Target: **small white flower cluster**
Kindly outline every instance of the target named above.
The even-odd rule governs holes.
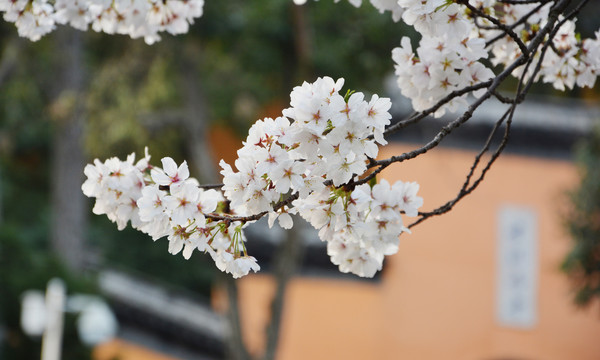
[[[137,202],[145,185],[144,173],[148,168],[149,156],[146,152],[146,156],[135,163],[135,154],[131,154],[126,161],[122,161],[115,157],[108,159],[103,163],[96,159],[93,164],[89,164],[83,169],[87,179],[82,186],[83,193],[87,196],[97,198],[92,212],[97,215],[106,214],[109,219],[117,224],[119,230],[123,230],[129,221],[135,229],[142,225],[139,215],[139,210],[137,206]]]
[[[485,49],[486,41],[502,35],[502,31],[492,29],[496,26],[488,19],[474,16],[467,7],[445,0],[398,0],[397,4],[403,8],[402,18],[407,25],[412,25],[422,36],[418,49],[413,53],[409,38],[403,38],[400,47],[393,50],[392,56],[395,61],[399,87],[404,95],[411,99],[415,111],[422,111],[431,107],[451,92],[486,81],[494,77],[494,73],[478,61],[488,57],[488,51],[492,51],[492,64],[508,66],[522,54],[519,45],[507,34]],[[600,32],[596,32],[596,39],[578,40],[575,31],[575,21],[566,21],[552,40],[552,45],[546,53],[537,77],[559,89],[571,88],[575,85],[593,87],[600,68]],[[551,2],[535,11],[539,4],[510,4],[488,0],[470,0],[469,5],[492,17],[497,16],[500,23],[510,28],[527,45],[537,32],[546,25]],[[447,110],[454,111],[459,104],[464,103],[466,93],[440,108],[434,115],[441,116]],[[521,76],[524,66],[513,71],[514,76]],[[482,88],[472,93],[476,98],[486,91]],[[541,49],[533,55],[539,59]],[[533,72],[536,66],[531,66],[528,71]]]
[[[44,0],[0,0],[0,13],[4,13],[5,20],[16,24],[20,36],[28,38],[33,41],[37,41],[44,35],[55,29],[55,24],[67,24],[77,29],[84,31],[90,26],[94,31],[112,34],[126,34],[133,38],[143,37],[149,45],[160,40],[159,32],[167,31],[172,34],[182,34],[187,32],[191,23],[203,13],[204,0],[56,0],[52,1]]]
[[[579,87],[593,87],[600,70],[600,31],[596,32],[596,39],[585,39],[582,41],[578,40],[575,33],[575,23],[572,21],[567,21],[560,29],[553,41],[554,48],[549,48],[543,60],[541,70],[539,75],[544,82],[552,84],[555,89],[563,91],[567,88],[571,89],[576,85]]]
[[[408,232],[402,221],[401,213],[410,216],[417,216],[419,207],[423,204],[423,198],[416,196],[419,184],[397,181],[392,187],[385,179],[372,187],[368,184],[362,184],[351,190],[330,186],[310,194],[307,198],[295,200],[294,204],[299,214],[319,231],[320,240],[327,242],[327,250],[332,262],[344,273],[350,272],[363,277],[373,277],[382,267],[384,256],[394,254],[398,251],[399,235],[403,232]]]
[[[398,181],[392,186],[384,180],[372,186],[356,178],[367,171],[367,163],[378,155],[378,144],[387,144],[382,135],[390,120],[391,100],[373,95],[370,101],[365,101],[362,93],[347,92],[345,97],[338,94],[345,80],[325,77],[292,89],[291,107],[283,111],[283,116],[276,119],[266,118],[253,125],[235,163],[237,171],[221,160],[223,180],[222,193],[215,190],[205,190],[191,177],[185,162],[179,166],[170,158],[162,158],[162,168],[149,166],[149,154],[136,163],[133,153],[124,161],[114,158],[87,165],[84,171],[88,178],[82,186],[85,196],[96,198],[94,214],[105,214],[122,229],[131,221],[132,226],[156,239],[167,236],[169,240],[169,253],[182,253],[187,260],[195,250],[209,253],[220,270],[230,273],[236,278],[260,269],[255,259],[247,254],[242,227],[268,213],[270,227],[278,218],[280,227],[288,229],[294,225],[290,214],[298,213],[319,230],[319,237],[328,243],[328,254],[342,272],[350,272],[370,278],[382,267],[384,256],[397,253],[400,233],[408,230],[403,224],[401,214],[416,216],[424,200],[417,196],[418,184]]]
[[[262,120],[253,125],[235,163],[237,173],[225,162],[221,162],[225,196],[235,214],[245,215],[268,212],[271,227],[277,217],[282,228],[291,228],[293,223],[290,213],[298,213],[320,231],[319,237],[328,243],[328,251],[334,263],[340,266],[341,271],[371,277],[381,268],[384,256],[397,252],[398,235],[407,229],[402,225],[401,212],[414,217],[423,200],[416,196],[418,184],[397,182],[391,189],[387,182],[374,186],[372,191],[367,183],[352,189],[352,181],[367,170],[367,162],[378,155],[377,143],[384,144],[383,132],[391,117],[388,111],[391,106],[389,99],[374,95],[368,103],[362,93],[349,93],[344,97],[338,94],[344,82],[326,77],[295,88],[291,94],[291,107],[283,111],[284,117]],[[278,203],[289,193],[297,193],[297,200],[279,207]]]
[[[418,112],[429,108],[454,91],[486,81],[494,77],[494,73],[478,61],[488,56],[484,40],[473,35],[473,23],[467,20],[464,14],[464,8],[454,3],[449,4],[444,0],[399,0],[398,3],[404,10],[402,17],[405,23],[413,26],[422,36],[418,48],[414,52],[408,38],[404,37],[401,42],[401,46],[392,50],[392,57],[395,62],[397,81],[403,95],[411,99],[413,107]],[[466,103],[466,93],[438,109],[433,116],[442,116],[447,110],[455,111],[458,106]],[[486,89],[480,89],[473,94],[479,97]]]
[[[88,164],[84,169],[87,179],[81,187],[86,196],[97,198],[93,211],[96,214],[106,214],[110,220],[117,223],[119,230],[123,229],[130,220],[133,228],[148,234],[155,240],[167,235],[169,242],[169,253],[174,254],[182,253],[185,259],[189,259],[194,250],[208,252],[219,269],[232,274],[235,279],[245,275],[251,270],[256,271],[260,269],[254,258],[246,254],[242,224],[238,222],[228,221],[214,221],[204,216],[215,212],[224,199],[221,193],[214,190],[204,190],[199,187],[197,181],[189,176],[188,166],[185,162],[178,167],[171,158],[162,158],[163,169],[152,167],[149,163],[150,156],[146,152],[146,156],[134,164],[135,155],[130,155],[125,162],[113,157],[103,163],[98,160],[93,164]]]
[[[567,20],[552,39],[552,46],[548,48],[541,65],[541,69],[537,77],[546,83],[551,83],[555,89],[563,91],[567,88],[571,89],[576,85],[580,87],[593,87],[600,68],[600,31],[596,33],[596,39],[580,39],[576,32],[575,26],[576,20]],[[513,30],[525,44],[534,37],[537,32],[546,25],[551,3],[547,4],[534,12],[538,4],[506,4],[487,1],[484,11],[492,15],[498,15],[501,23],[510,26],[518,22]],[[491,49],[493,56],[492,61],[494,65],[508,65],[521,55],[521,51],[515,41],[508,36],[504,36],[494,44]],[[501,34],[498,30],[490,30],[483,26],[477,30],[477,35],[486,39],[491,39]],[[523,69],[517,69],[512,75],[521,76]],[[534,56],[538,59],[541,53],[539,50]],[[491,25],[488,21],[484,20],[482,25]],[[530,13],[532,14],[523,21],[519,21]],[[534,67],[530,67],[529,72],[533,72]]]

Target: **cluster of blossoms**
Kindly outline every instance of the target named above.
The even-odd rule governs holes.
[[[338,94],[344,81],[324,77],[295,88],[291,94],[291,107],[284,110],[282,118],[261,120],[252,126],[235,163],[236,170],[221,160],[223,180],[221,191],[203,189],[194,178],[190,178],[186,162],[178,166],[170,157],[162,160],[163,169],[150,166],[148,155],[136,163],[131,155],[125,162],[114,158],[101,162],[97,160],[84,169],[88,178],[82,187],[85,195],[96,198],[94,213],[105,214],[122,229],[130,221],[133,227],[148,234],[154,239],[167,236],[169,240],[169,253],[176,254],[183,250],[184,257],[189,258],[194,250],[208,252],[220,269],[239,277],[259,268],[254,258],[246,253],[242,227],[266,214],[271,227],[277,219],[281,227],[288,229],[294,225],[291,215],[297,213],[319,230],[319,237],[327,242],[328,254],[341,271],[354,273],[360,276],[372,277],[382,266],[384,256],[397,252],[400,233],[409,230],[403,225],[401,213],[415,217],[424,200],[417,196],[418,184],[398,181],[392,186],[384,180],[379,184],[364,183],[358,177],[366,172],[369,161],[377,156],[378,144],[385,144],[383,132],[391,117],[388,111],[391,106],[389,99],[373,95],[370,101],[365,101],[362,93],[347,93],[345,97]]]
[[[277,217],[282,228],[291,228],[293,223],[290,213],[297,213],[318,230],[320,239],[328,242],[328,252],[333,263],[339,265],[341,272],[351,272],[361,276],[371,277],[381,268],[384,255],[396,253],[400,233],[407,230],[402,223],[401,212],[414,217],[423,200],[416,196],[418,184],[398,182],[391,188],[386,181],[371,188],[368,184],[355,186],[356,176],[366,172],[368,160],[377,157],[378,144],[385,144],[383,132],[391,117],[388,111],[391,106],[389,99],[374,95],[367,103],[362,93],[349,93],[344,97],[338,94],[344,82],[326,77],[295,88],[291,94],[291,107],[283,111],[284,117],[262,120],[253,125],[235,163],[237,173],[226,162],[221,162],[225,196],[236,214],[245,215],[268,212],[271,226]],[[285,202],[285,197],[294,194],[293,203]]]
[[[125,162],[115,158],[108,159],[103,163],[97,160],[93,164],[88,164],[84,169],[87,179],[81,187],[86,196],[97,198],[92,212],[99,215],[104,214],[122,230],[130,222],[133,228],[148,234],[155,240],[167,235],[169,242],[169,253],[174,254],[181,252],[188,260],[195,249],[209,253],[220,270],[230,273],[236,278],[246,275],[250,270],[256,271],[260,269],[253,257],[247,256],[244,244],[245,240],[241,223],[230,221],[215,221],[204,214],[213,214],[219,206],[223,207],[224,199],[221,193],[215,190],[205,190],[199,187],[197,180],[189,177],[189,170],[185,162],[179,166],[170,158],[162,158],[163,168],[154,167],[149,164],[150,157],[146,151],[146,156],[135,164],[135,154],[130,155]]]
[[[558,30],[544,56],[537,78],[541,78],[543,82],[552,84],[555,89],[563,91],[567,88],[571,89],[576,85],[580,87],[593,87],[600,68],[600,31],[596,32],[596,39],[587,39],[581,40],[575,29],[576,20],[567,20]],[[518,35],[524,44],[528,43],[547,22],[551,3],[540,6],[536,4],[499,4],[487,0],[481,7],[485,12],[497,17],[501,23],[512,27],[514,33]],[[493,64],[506,66],[516,60],[522,53],[517,43],[506,34],[495,42],[491,48]],[[473,29],[478,36],[487,40],[493,39],[502,35],[501,30],[490,30],[491,23],[487,20],[481,20],[482,26]],[[512,74],[519,77],[524,69],[519,68]],[[542,55],[540,50],[533,55],[538,59]],[[535,67],[529,67],[529,73],[533,72]]]
[[[442,0],[416,1],[418,0],[399,0],[396,4],[402,8],[402,18],[405,23],[414,27],[422,36],[418,48],[414,52],[409,37],[402,38],[401,46],[392,50],[392,57],[395,62],[397,81],[403,95],[412,100],[413,108],[417,111],[423,111],[433,106],[454,91],[486,81],[494,77],[494,73],[479,61],[488,57],[484,39],[474,35],[474,24],[465,16],[465,8],[455,3]],[[466,104],[466,94],[454,98],[435,112],[434,116],[442,116],[447,110],[455,111],[458,105]],[[480,89],[473,94],[479,97],[486,89]]]
[[[454,91],[486,81],[494,77],[493,71],[479,61],[488,57],[485,40],[477,35],[475,23],[467,17],[466,7],[444,0],[399,0],[397,4],[403,8],[402,18],[405,23],[414,27],[422,36],[417,49],[413,51],[410,40],[406,36],[402,39],[401,46],[392,50],[392,57],[396,64],[397,81],[403,95],[412,100],[413,108],[417,111],[422,111],[431,107]],[[434,116],[442,116],[447,110],[455,111],[458,105],[465,104],[467,93],[454,98],[435,112]],[[481,96],[486,89],[480,89],[472,94],[477,97]]]
[[[160,40],[159,32],[167,31],[172,34],[182,34],[187,32],[191,23],[203,13],[204,0],[56,0],[52,1],[44,0],[0,0],[0,13],[4,13],[3,18],[9,22],[14,22],[17,27],[19,35],[36,42],[44,35],[54,30],[56,24],[67,24],[77,29],[84,31],[91,27],[94,31],[112,34],[125,34],[135,38],[143,37],[149,45]]]
[[[469,0],[472,9],[448,0],[398,0],[397,4],[404,8],[402,18],[408,25],[412,25],[423,36],[415,53],[408,38],[403,38],[400,47],[393,50],[392,55],[395,62],[399,85],[404,95],[411,99],[415,111],[421,111],[431,107],[453,91],[484,82],[494,77],[494,73],[480,62],[491,52],[491,63],[497,65],[510,66],[522,53],[520,46],[511,36],[495,26],[492,21],[481,14],[494,18],[517,36],[525,47],[546,24],[552,3],[510,4],[493,0]],[[600,33],[596,33],[596,39],[577,40],[574,21],[566,21],[552,40],[552,45],[545,54],[537,77],[561,90],[576,85],[593,87],[600,68]],[[442,116],[446,109],[453,111],[459,103],[464,102],[464,95],[454,99],[436,112],[435,116]],[[484,87],[472,93],[478,98],[485,92]],[[523,70],[522,66],[513,72],[513,76],[520,76]],[[533,55],[537,60],[542,54],[539,48]],[[530,66],[529,71],[533,73],[536,66]]]
[[[417,216],[419,207],[423,204],[422,198],[417,196],[419,185],[414,182],[397,181],[392,187],[385,179],[372,187],[368,184],[363,184],[349,190],[329,186],[306,197],[293,201],[298,213],[319,231],[320,239],[327,242],[327,251],[333,263],[339,266],[339,270],[345,273],[350,272],[363,277],[372,277],[381,268],[385,255],[392,255],[398,251],[399,235],[409,230],[403,225],[401,212],[408,216]]]

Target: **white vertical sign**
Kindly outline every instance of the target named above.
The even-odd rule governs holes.
[[[512,206],[505,206],[500,209],[498,217],[497,268],[497,320],[501,325],[506,326],[524,328],[530,328],[535,325],[537,318],[537,268],[538,264],[537,231],[537,218],[535,213],[532,209]]]

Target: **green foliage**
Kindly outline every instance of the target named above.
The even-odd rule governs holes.
[[[201,81],[212,108],[214,120],[239,125],[243,134],[248,126],[262,116],[261,110],[270,104],[279,104],[281,108],[287,106],[291,89],[305,81],[314,81],[318,76],[345,77],[347,86],[363,91],[381,92],[382,80],[385,75],[393,72],[393,65],[390,54],[392,48],[400,43],[401,36],[407,33],[397,30],[404,27],[399,23],[393,23],[389,16],[382,16],[367,3],[358,9],[345,2],[335,4],[331,1],[309,2],[303,6],[296,6],[291,1],[267,0],[259,4],[241,0],[223,2],[207,2],[204,16],[192,30],[201,39],[201,48],[199,56]],[[253,104],[249,111],[243,111],[241,104]]]
[[[600,299],[600,129],[597,129],[590,138],[580,144],[577,154],[581,177],[581,181],[577,189],[571,192],[572,208],[567,217],[567,226],[573,241],[573,247],[565,259],[562,266],[564,271],[570,276],[575,292],[575,302],[579,305],[586,306]]]
[[[134,46],[126,56],[121,56],[115,59],[108,59],[94,72],[89,91],[87,105],[89,117],[85,141],[87,151],[95,157],[106,158],[113,156],[123,157],[134,151],[141,155],[145,146],[150,146],[153,154],[165,153],[181,140],[176,127],[168,125],[155,130],[149,119],[165,109],[170,110],[176,107],[181,94],[177,92],[175,83],[171,81],[173,70],[168,58],[147,55],[148,50]]]

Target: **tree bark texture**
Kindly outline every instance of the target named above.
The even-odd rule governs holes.
[[[85,75],[82,60],[83,45],[81,33],[75,29],[63,28],[55,32],[57,61],[57,86],[52,107],[59,109],[54,109],[54,120],[52,156],[52,174],[51,197],[52,201],[51,244],[53,250],[71,270],[77,270],[83,268],[85,255],[84,237],[87,224],[87,205],[86,200],[81,190],[81,185],[84,180],[83,170],[85,162],[82,145],[82,133],[85,120],[84,99],[83,92]]]

